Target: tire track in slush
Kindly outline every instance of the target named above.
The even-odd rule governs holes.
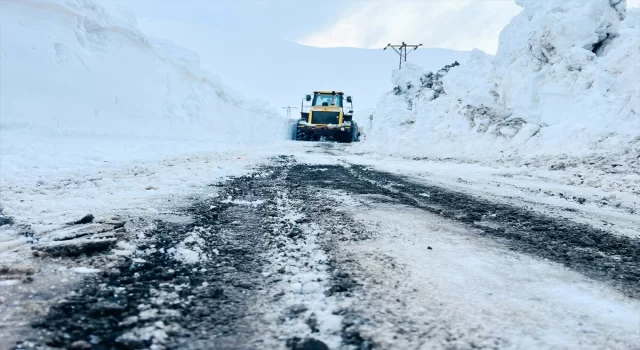
[[[370,349],[376,346],[357,330],[367,316],[359,311],[358,298],[372,294],[357,283],[358,264],[338,249],[342,241],[368,240],[368,229],[340,210],[340,201],[326,194],[329,190],[350,195],[374,195],[460,222],[516,251],[558,262],[586,276],[615,286],[633,298],[639,298],[640,262],[639,240],[618,236],[561,218],[552,218],[526,209],[488,201],[438,187],[414,183],[401,177],[357,166],[297,164],[291,157],[281,156],[255,172],[217,185],[219,197],[199,201],[180,212],[193,220],[189,223],[180,224],[158,221],[155,229],[147,233],[146,241],[139,242],[137,259],[123,259],[116,267],[89,278],[61,303],[52,307],[47,317],[34,325],[34,332],[14,348],[139,349],[261,349],[265,348],[314,349]],[[407,330],[418,326],[407,324]]]
[[[251,349],[271,348],[292,349],[327,349],[327,343],[334,348],[349,344],[350,348],[366,344],[366,340],[354,336],[354,332],[343,327],[342,321],[349,312],[349,299],[353,284],[331,259],[332,237],[348,237],[352,232],[329,226],[337,217],[329,205],[313,197],[289,175],[295,164],[291,158],[278,157],[272,166],[263,167],[254,173],[219,184],[218,198],[199,201],[177,213],[189,217],[191,222],[179,224],[160,221],[137,243],[139,252],[131,259],[122,259],[117,266],[88,278],[60,304],[52,306],[46,317],[33,325],[33,332],[16,345],[15,349],[43,349],[58,348],[81,349]],[[320,217],[330,218],[322,223]]]
[[[271,250],[264,255],[270,262],[267,273],[273,284],[264,295],[258,307],[269,309],[262,323],[263,334],[271,335],[264,339],[264,348],[275,348],[284,341],[290,349],[371,349],[371,342],[361,335],[349,320],[358,317],[352,307],[354,293],[358,286],[350,274],[336,260],[337,244],[344,241],[355,241],[366,238],[365,229],[354,223],[353,219],[334,209],[339,207],[338,202],[323,195],[317,188],[318,183],[311,183],[298,176],[306,172],[300,172],[297,165],[293,164],[283,179],[279,180],[275,203],[271,207]],[[315,168],[311,172],[321,172],[324,170]]]
[[[590,278],[610,284],[620,290],[628,296],[636,299],[640,298],[640,239],[613,234],[586,224],[578,223],[564,218],[547,216],[526,208],[490,201],[467,194],[446,189],[441,187],[416,183],[397,175],[377,171],[357,165],[348,166],[336,165],[329,166],[323,165],[314,167],[327,169],[325,178],[321,179],[325,188],[346,191],[352,195],[380,195],[392,198],[399,203],[423,210],[467,225],[483,235],[502,242],[509,249],[556,262]],[[293,172],[300,172],[312,170],[314,166],[306,167],[299,166]]]
[[[261,186],[251,186],[256,183],[255,174],[232,180],[222,186],[219,199],[200,201],[180,212],[193,220],[187,224],[176,224],[158,221],[155,229],[147,233],[147,243],[139,242],[137,258],[123,261],[115,268],[103,271],[99,276],[91,277],[61,304],[52,307],[47,317],[34,325],[35,334],[16,346],[17,349],[27,348],[156,349],[236,349],[245,346],[253,337],[253,329],[249,321],[255,314],[250,305],[257,292],[265,283],[260,271],[264,263],[259,256],[266,242],[261,227],[261,206],[234,203],[234,199],[240,198],[247,203],[269,196],[268,190]],[[281,174],[276,168],[270,176],[259,181],[267,181]]]

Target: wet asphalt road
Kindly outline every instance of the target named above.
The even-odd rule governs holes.
[[[634,300],[640,298],[640,240],[615,235],[561,218],[549,217],[524,208],[493,202],[434,186],[414,183],[401,177],[353,165],[316,165],[300,164],[290,157],[280,156],[271,165],[248,175],[210,186],[217,198],[197,199],[190,207],[181,209],[176,213],[190,220],[186,223],[156,222],[155,229],[146,233],[146,242],[138,248],[147,252],[145,258],[137,261],[130,259],[87,280],[63,302],[52,307],[46,317],[33,325],[33,331],[14,348],[129,349],[260,349],[279,347],[293,349],[326,349],[327,345],[311,337],[297,337],[286,332],[275,334],[273,330],[301,314],[306,306],[279,311],[282,315],[274,319],[269,315],[274,311],[259,305],[267,300],[277,306],[283,296],[269,293],[283,278],[270,271],[268,255],[288,255],[290,249],[305,244],[306,227],[317,227],[316,231],[326,233],[313,239],[326,256],[326,295],[338,298],[346,298],[366,293],[351,269],[344,269],[336,255],[336,247],[346,241],[369,240],[368,228],[337,209],[338,204],[318,190],[333,190],[353,195],[367,195],[382,201],[405,205],[453,220],[473,228],[472,232],[493,239],[507,249],[558,263],[591,279],[612,286]],[[373,349],[377,345],[357,330],[361,316],[355,308],[346,307],[335,312],[342,316],[340,340],[342,347],[354,349]],[[199,261],[184,263],[169,253],[180,244],[195,244],[201,253]],[[312,334],[316,331],[313,319],[304,319]],[[292,220],[290,212],[297,214]]]

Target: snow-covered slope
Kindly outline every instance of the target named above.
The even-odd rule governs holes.
[[[212,174],[217,158],[242,164],[237,151],[225,153],[229,147],[242,148],[242,144],[271,142],[288,139],[290,135],[288,121],[264,103],[247,100],[226,86],[215,76],[201,69],[198,56],[167,43],[149,38],[137,28],[134,16],[112,15],[94,0],[7,0],[0,3],[0,210],[19,221],[36,222],[46,213],[54,222],[58,216],[78,214],[91,207],[109,210],[105,197],[120,193],[120,206],[127,207],[127,192],[162,187],[166,195],[170,185],[191,186],[186,179],[194,177],[191,159],[207,159],[200,173],[206,183],[206,174]],[[182,159],[183,169],[175,169],[170,179],[157,179],[158,167],[173,166],[175,162],[166,159]],[[166,185],[162,186],[124,181],[125,174],[146,175]],[[52,201],[66,196],[73,197],[63,203]],[[43,191],[47,187],[56,194]]]
[[[475,50],[465,64],[432,74],[415,64],[393,74],[394,91],[387,94],[380,100],[374,113],[373,128],[365,143],[357,149],[414,157],[451,158],[475,161],[514,160],[522,164],[543,160],[571,162],[580,161],[600,165],[615,163],[627,169],[639,168],[640,132],[640,62],[640,11],[636,9],[625,10],[625,1],[592,0],[550,1],[516,0],[524,9],[501,33],[499,48],[495,58]]]
[[[98,3],[88,0],[24,0],[18,1],[3,1],[0,5],[0,21],[2,25],[1,66],[0,88],[2,101],[0,112],[3,129],[27,127],[50,131],[102,135],[167,137],[187,139],[214,139],[220,141],[260,141],[283,137],[283,129],[275,112],[246,100],[222,84],[216,76],[200,69],[198,56],[164,42],[150,39],[137,29],[134,18],[125,19],[113,17]]]

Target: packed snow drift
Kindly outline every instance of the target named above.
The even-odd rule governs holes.
[[[0,2],[0,68],[0,159],[2,195],[0,206],[6,215],[34,222],[33,212],[56,216],[62,207],[76,210],[106,204],[104,196],[132,188],[132,183],[125,180],[126,174],[136,175],[135,180],[144,173],[150,176],[163,165],[186,164],[194,159],[210,161],[238,159],[238,152],[223,154],[226,149],[249,143],[261,143],[289,139],[289,127],[286,120],[264,102],[247,100],[226,86],[214,75],[201,69],[198,56],[164,41],[149,38],[137,28],[135,18],[127,14],[111,14],[97,2],[90,0],[12,0]],[[161,171],[174,177],[163,183],[187,181],[194,172],[168,170]],[[75,201],[60,201],[55,206],[52,196],[59,197],[74,192]],[[157,185],[137,183],[134,187],[158,188]],[[219,152],[190,157],[195,152]],[[177,160],[163,161],[172,157],[182,157]],[[45,189],[57,191],[55,195]],[[41,199],[33,203],[34,196]]]
[[[626,1],[592,0],[550,1],[516,0],[523,9],[501,33],[498,51],[495,58],[476,49],[466,63],[449,65],[434,74],[414,64],[393,73],[392,81],[395,88],[380,100],[374,113],[372,129],[364,143],[355,147],[360,151],[372,151],[409,157],[450,158],[468,161],[512,160],[519,164],[530,164],[537,161],[554,162],[585,162],[591,165],[635,169],[639,168],[640,136],[640,55],[640,9],[626,9]],[[638,182],[639,178],[630,170],[628,179]]]

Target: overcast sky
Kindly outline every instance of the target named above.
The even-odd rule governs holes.
[[[242,40],[286,40],[317,47],[335,47],[344,46],[364,48],[380,48],[391,42],[421,43],[427,47],[467,50],[478,48],[489,53],[496,53],[499,32],[520,9],[513,0],[268,0],[103,0],[109,4],[123,4],[134,12],[139,19],[140,27],[150,35],[159,36],[154,31],[162,22],[163,32],[173,29],[178,32],[185,32],[183,26],[207,26],[211,29]],[[640,0],[628,0],[629,6],[640,6]]]
[[[499,31],[522,9],[511,0],[479,0],[431,1],[427,0],[387,1],[362,1],[357,9],[341,16],[311,33],[298,38],[298,42],[313,46],[325,47],[330,46],[349,46],[369,48],[383,47],[388,43],[399,43],[403,41],[417,44],[422,43],[424,46],[460,50],[469,50],[476,48],[492,53],[496,52]]]
[[[495,53],[499,32],[520,9],[512,0],[317,0],[210,0],[162,0],[158,1],[144,0],[106,0],[105,2],[120,2],[132,10],[140,20],[140,27],[151,35],[155,35],[153,22],[161,21],[165,27],[170,25],[181,31],[180,25],[205,25],[213,29],[244,40],[279,40],[292,41],[312,46],[327,47],[347,46],[365,48],[380,48],[391,42],[421,43],[427,47],[467,50],[478,48],[490,53]]]

